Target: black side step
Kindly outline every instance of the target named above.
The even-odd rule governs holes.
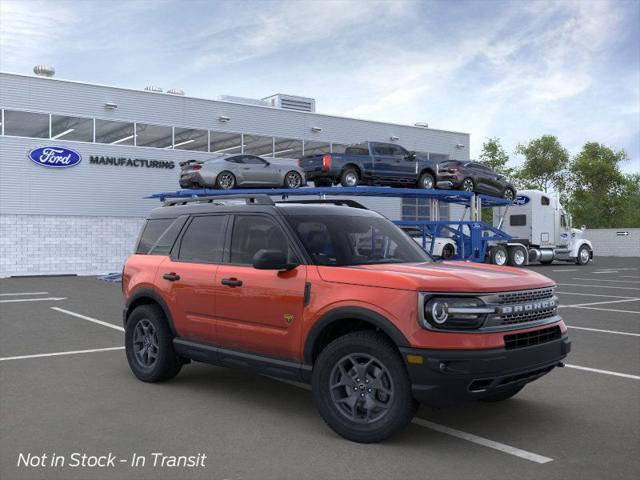
[[[222,348],[214,345],[175,338],[173,342],[176,353],[181,356],[192,360],[230,368],[236,368],[257,373],[301,382],[310,383],[311,379],[312,366],[276,358]]]

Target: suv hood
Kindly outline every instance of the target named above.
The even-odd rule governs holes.
[[[410,290],[441,292],[493,292],[539,288],[553,286],[554,282],[548,278],[530,270],[467,262],[441,262],[435,263],[385,264],[345,267],[318,267],[319,273],[322,279],[329,282]]]

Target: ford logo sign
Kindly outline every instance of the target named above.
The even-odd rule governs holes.
[[[513,203],[518,206],[525,205],[530,202],[530,198],[528,196],[522,195],[517,195],[516,198]]]
[[[81,155],[75,151],[67,148],[55,146],[49,146],[45,147],[39,147],[31,150],[28,155],[29,159],[35,163],[44,167],[59,168],[66,168],[74,166],[80,163],[82,159]]]

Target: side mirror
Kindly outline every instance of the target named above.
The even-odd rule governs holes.
[[[581,230],[584,230],[582,231],[586,230],[586,225],[582,225],[581,228]]]
[[[253,256],[253,264],[254,268],[264,270],[291,270],[297,267],[298,263],[288,263],[286,253],[280,250],[262,249]]]
[[[414,151],[410,151],[405,157],[406,161],[407,160],[413,161],[416,157],[416,152]]]

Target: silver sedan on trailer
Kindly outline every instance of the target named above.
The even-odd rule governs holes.
[[[266,159],[258,156],[246,154],[220,155],[212,159],[203,161],[191,160],[179,163],[181,167],[180,184],[181,188],[207,188],[230,189],[241,187],[282,187],[294,189],[306,185],[305,174],[294,159],[272,158]]]

